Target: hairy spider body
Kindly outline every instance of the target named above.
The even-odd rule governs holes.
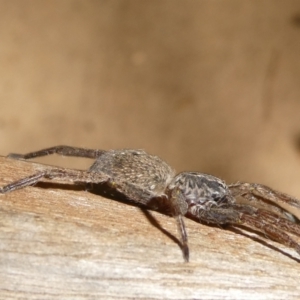
[[[110,150],[98,157],[89,170],[91,172],[107,174],[111,178],[111,183],[114,182],[118,187],[122,183],[133,185],[146,192],[142,199],[138,201],[147,202],[154,197],[160,197],[164,195],[167,187],[175,176],[175,171],[167,164],[158,157],[148,154],[142,150]]]
[[[226,185],[224,181],[211,175],[193,172],[183,172],[176,175],[175,171],[165,162],[158,157],[149,154],[142,150],[133,150],[127,149],[106,151],[71,147],[67,146],[57,146],[22,155],[18,154],[10,154],[9,158],[28,159],[57,153],[62,155],[92,158],[96,160],[87,171],[59,168],[47,168],[37,173],[9,184],[0,188],[0,193],[5,193],[37,183],[44,178],[49,179],[75,183],[91,183],[95,184],[106,183],[116,190],[135,202],[147,205],[155,198],[162,198],[166,200],[177,223],[182,243],[182,250],[185,261],[189,261],[189,250],[183,215],[190,215],[205,223],[218,224],[244,225],[258,230],[275,240],[281,243],[293,248],[300,254],[300,245],[292,239],[288,233],[300,236],[300,226],[291,220],[291,214],[279,205],[283,203],[300,209],[300,201],[297,199],[259,184],[241,183]]]

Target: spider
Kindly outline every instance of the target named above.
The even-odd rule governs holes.
[[[11,154],[7,156],[16,159],[29,159],[54,154],[95,159],[95,161],[87,171],[54,167],[48,168],[29,176],[6,185],[0,188],[2,194],[31,185],[36,184],[44,178],[77,184],[89,183],[94,184],[105,184],[137,203],[149,206],[153,199],[158,199],[166,203],[175,219],[179,230],[184,261],[189,261],[189,251],[187,233],[185,227],[183,216],[187,215],[206,223],[218,225],[242,225],[246,228],[259,231],[274,240],[294,249],[300,255],[300,245],[292,239],[288,233],[300,236],[300,227],[297,223],[297,219],[279,205],[286,204],[293,207],[300,208],[300,200],[283,193],[274,190],[262,184],[238,182],[234,184],[226,185],[224,181],[211,175],[194,172],[182,172],[176,175],[175,171],[165,162],[158,157],[149,154],[142,150],[123,149],[119,150],[97,150],[66,146],[56,146],[25,154]]]

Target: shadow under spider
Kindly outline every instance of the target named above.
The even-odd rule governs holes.
[[[175,243],[182,249],[182,245],[180,240],[161,226],[161,225],[149,211],[155,211],[171,217],[172,215],[169,210],[169,206],[160,199],[152,199],[148,206],[134,202],[121,193],[117,192],[105,183],[94,186],[87,184],[81,184],[77,185],[71,184],[64,184],[48,182],[39,182],[34,186],[47,189],[49,188],[54,189],[82,191],[87,191],[95,195],[101,196],[105,198],[120,202],[127,205],[140,208],[143,213],[151,225],[155,227]],[[264,234],[251,228],[241,225],[242,226],[222,225],[216,225],[203,222],[199,220],[195,217],[187,214],[185,217],[203,225],[215,228],[221,228],[230,232],[244,236],[274,251],[276,251],[300,264],[300,259],[299,259],[275,246],[270,244],[265,240],[263,240]],[[255,236],[249,235],[241,229],[244,229],[257,235]],[[267,237],[268,240],[272,240]]]

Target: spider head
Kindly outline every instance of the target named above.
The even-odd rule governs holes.
[[[218,178],[211,175],[201,173],[191,172],[182,172],[177,175],[169,186],[170,190],[176,188],[180,190],[188,205],[190,207],[195,205],[201,208],[206,209],[214,205],[219,206],[223,204],[233,203],[234,200],[225,182]]]

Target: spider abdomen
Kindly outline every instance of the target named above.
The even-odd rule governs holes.
[[[106,152],[99,157],[90,168],[90,171],[95,172],[102,172],[110,176],[115,180],[120,181],[125,181],[131,184],[139,187],[145,190],[150,191],[154,194],[160,195],[163,194],[167,186],[171,181],[175,175],[174,170],[166,163],[157,156],[151,155],[142,150],[135,150],[126,149],[122,150],[111,150]]]

